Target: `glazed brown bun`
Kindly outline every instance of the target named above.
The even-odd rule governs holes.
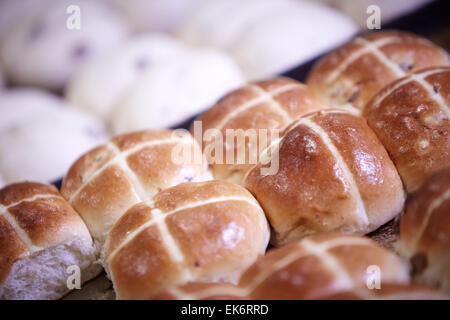
[[[275,249],[269,250],[267,254],[259,259],[245,272],[237,285],[225,284],[190,283],[169,289],[155,297],[159,299],[300,299],[319,299],[343,292],[366,286],[372,273],[368,271],[370,266],[378,266],[381,273],[381,287],[389,283],[406,285],[409,281],[408,267],[395,254],[379,246],[368,238],[359,236],[339,234],[320,234],[296,241]]]
[[[113,282],[117,297],[121,299],[149,299],[159,292],[172,286],[189,281],[236,281],[244,270],[256,260],[258,256],[264,254],[269,238],[268,225],[261,207],[248,191],[238,185],[224,181],[214,180],[212,181],[181,184],[158,193],[149,203],[140,203],[128,210],[111,230],[105,247],[104,262],[105,268]]]
[[[446,65],[450,63],[448,54],[442,49],[425,39],[410,33],[399,31],[380,31],[368,33],[355,39],[328,54],[317,62],[308,77],[307,83],[314,92],[330,106],[334,107],[349,104],[361,110],[372,97],[385,86],[397,79],[423,68],[435,66]]]
[[[82,220],[69,204],[64,200],[55,187],[36,183],[27,182],[9,185],[0,190],[0,300],[9,299],[58,299],[68,292],[67,281],[68,276],[67,267],[75,265],[80,268],[83,283],[93,277],[101,270],[100,266],[94,264],[95,258],[93,242],[88,230]]]
[[[413,192],[419,188],[431,174],[445,167],[450,165],[450,67],[438,67],[418,71],[387,86],[370,101],[364,110],[364,115],[369,125],[374,131],[389,153],[396,166],[408,192]]]
[[[407,203],[405,213],[402,217],[400,223],[400,238],[396,248],[405,258],[410,260],[414,278],[420,282],[425,283],[440,288],[450,294],[450,167],[433,175],[412,197]]]
[[[214,106],[196,119],[202,123],[203,136],[195,136],[195,122],[191,127],[191,132],[199,142],[203,139],[202,147],[207,157],[211,155],[215,161],[209,161],[215,178],[240,183],[243,175],[248,168],[255,164],[261,151],[265,147],[260,145],[260,140],[246,137],[244,131],[249,129],[254,130],[254,135],[258,134],[260,129],[266,129],[267,145],[272,137],[270,130],[283,128],[300,116],[313,111],[324,108],[324,106],[305,85],[295,80],[283,77],[252,83],[230,93],[217,102]],[[216,140],[207,138],[204,134],[208,129],[216,129],[223,137],[222,158],[216,150],[211,150]],[[242,130],[242,132],[234,131],[238,138],[231,136],[226,140],[226,129]],[[233,152],[232,163],[226,161],[227,152]],[[238,150],[242,150],[239,154]]]
[[[449,296],[442,292],[434,290],[428,287],[419,285],[388,284],[383,284],[380,289],[369,289],[366,287],[355,289],[350,291],[342,292],[322,298],[320,299],[335,300],[449,300],[450,296]]]
[[[272,244],[278,245],[316,233],[327,232],[339,232],[365,234],[373,231],[399,214],[404,204],[405,196],[400,178],[386,151],[364,119],[341,109],[328,109],[316,112],[301,118],[288,127],[282,139],[272,144],[270,162],[260,163],[248,171],[243,183],[261,204],[273,229]],[[278,169],[270,174],[264,173],[263,169],[275,168],[278,158]],[[265,153],[261,157],[264,161]]]
[[[168,187],[187,181],[201,181],[208,178],[205,161],[194,162],[194,153],[200,153],[199,147],[194,139],[189,135],[179,135],[172,130],[143,131],[117,136],[108,143],[89,152],[76,161],[69,171],[63,182],[61,193],[78,212],[86,223],[95,241],[102,245],[107,233],[120,216],[135,204],[149,199],[159,191]],[[172,152],[178,147],[188,147],[192,152],[192,158],[184,163],[179,163],[172,158]]]
[[[357,288],[328,295],[321,295],[305,298],[300,293],[297,297],[295,294],[285,299],[296,300],[315,299],[326,300],[449,300],[450,297],[444,293],[425,286],[387,283],[383,283],[380,289],[370,289],[366,287]],[[236,285],[225,283],[204,283],[199,282],[186,284],[169,290],[157,296],[156,299],[167,300],[252,300],[256,299],[251,294],[242,296],[247,292]],[[268,300],[266,299],[276,300],[277,298],[273,297],[267,298],[263,295],[257,297],[261,300]]]

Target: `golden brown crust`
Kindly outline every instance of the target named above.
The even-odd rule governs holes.
[[[121,215],[133,205],[150,198],[159,191],[163,189],[185,181],[200,181],[206,179],[205,163],[201,160],[195,161],[194,153],[199,150],[199,146],[187,132],[185,136],[179,135],[169,129],[159,131],[142,131],[121,135],[114,138],[107,144],[90,151],[79,159],[72,167],[63,181],[62,192],[64,196],[82,216],[95,239],[102,243],[108,231]],[[186,148],[191,158],[182,163],[178,163],[172,158],[174,148]]]
[[[268,168],[274,164],[259,164],[249,171],[244,181],[244,185],[256,198],[263,208],[274,230],[273,243],[277,245],[315,233],[335,231],[364,234],[376,229],[393,218],[401,211],[405,197],[401,181],[395,168],[384,148],[362,118],[341,110],[328,109],[320,111],[301,118],[286,129],[286,133],[279,144],[278,153],[272,156],[272,161],[276,161],[278,155],[279,170],[273,175],[264,175],[260,168]]]
[[[101,173],[97,177],[93,179],[80,190],[77,196],[73,198],[65,197],[80,214],[85,222],[94,239],[101,241],[104,239],[104,235],[114,223],[132,204],[136,203],[140,200],[134,191],[133,186],[121,168],[115,165],[110,165],[103,169]]]
[[[9,208],[9,213],[17,222],[19,227],[24,230],[33,244],[40,247],[44,247],[50,244],[56,244],[72,238],[74,233],[80,229],[85,233],[85,227],[79,216],[67,202],[63,198],[59,198],[38,199],[31,202],[23,202],[16,206]]]
[[[368,289],[367,287],[357,288],[351,290],[334,293],[330,295],[318,295],[311,299],[315,300],[319,299],[322,300],[449,300],[450,297],[444,293],[425,286],[389,283],[384,283],[380,289]],[[247,296],[238,295],[241,291],[239,286],[225,283],[189,283],[178,288],[179,292],[170,291],[166,291],[154,297],[154,299],[165,300],[189,299],[196,300],[252,300],[257,299],[251,295]],[[280,300],[283,298],[272,298],[272,294],[266,298],[264,295],[259,299],[264,300]],[[290,296],[290,300],[306,300],[301,296],[296,297]],[[286,295],[285,291],[282,295]]]
[[[396,166],[408,192],[413,192],[419,188],[431,174],[449,165],[450,161],[450,99],[448,94],[450,90],[450,67],[440,67],[438,68],[424,69],[409,76],[398,80],[383,89],[369,102],[364,110],[364,114],[369,124],[388,151]]]
[[[173,130],[149,130],[147,131],[134,132],[120,135],[115,137],[111,140],[121,151],[125,151],[130,149],[134,147],[138,147],[140,144],[145,143],[149,141],[159,140],[171,138],[173,134]]]
[[[240,186],[224,181],[213,181],[181,184],[158,193],[152,200],[150,206],[143,203],[137,204],[125,213],[114,226],[109,234],[105,249],[105,265],[112,278],[119,298],[126,299],[142,299],[149,298],[166,288],[191,280],[217,281],[223,279],[233,280],[260,255],[264,253],[269,237],[268,226],[262,210],[250,193]]]
[[[146,299],[151,298],[154,293],[168,285],[180,281],[183,273],[183,266],[178,264],[173,261],[162,238],[161,232],[157,226],[151,226],[138,234],[119,251],[112,260],[109,267],[111,272],[115,290],[118,299]]]
[[[335,107],[349,103],[362,110],[366,103],[382,88],[397,79],[420,69],[433,66],[448,65],[450,61],[446,52],[425,39],[410,33],[399,31],[379,31],[369,33],[356,38],[325,56],[316,63],[308,77],[307,83],[316,94],[330,106]]]
[[[397,247],[401,254],[411,262],[413,275],[420,281],[435,286],[439,287],[450,293],[450,175],[450,166],[432,176],[412,197],[408,202],[406,208],[405,213],[402,217],[400,225],[400,239]]]
[[[42,194],[45,195],[51,195],[60,196],[59,192],[55,186],[29,182],[23,183],[16,183],[8,185],[1,189],[0,196],[0,205],[7,206],[19,202],[24,199],[31,198],[36,195]]]
[[[347,291],[366,286],[368,273],[367,268],[373,265],[378,266],[382,275],[381,286],[388,283],[401,284],[406,284],[409,280],[407,267],[399,258],[389,251],[376,245],[373,241],[364,237],[340,234],[322,234],[309,237],[271,250],[264,256],[258,259],[243,275],[238,285],[222,284],[190,283],[173,288],[161,293],[157,298],[178,299],[281,299],[321,299],[343,291]]]
[[[245,157],[243,164],[237,164],[239,146],[237,139],[232,147],[225,139],[227,129],[242,130],[254,129],[257,134],[260,129],[268,129],[267,137],[270,141],[270,129],[281,129],[300,116],[313,111],[324,108],[322,102],[303,84],[295,80],[283,77],[252,83],[230,93],[217,102],[217,103],[195,120],[202,122],[203,133],[210,129],[218,129],[224,138],[222,164],[213,162],[211,166],[214,176],[219,179],[226,179],[239,183],[242,176],[252,163],[250,156],[254,151],[257,156],[264,149],[259,140],[253,141],[248,137],[245,149]],[[233,151],[234,157],[234,163],[226,163],[226,151]],[[214,141],[203,140],[203,150],[209,155],[208,145],[214,144]],[[194,134],[194,126],[191,126],[191,133]],[[244,131],[239,134],[244,139]],[[204,137],[195,137],[197,138],[204,139]]]
[[[26,182],[9,185],[0,190],[0,284],[6,279],[11,270],[14,263],[30,254],[64,242],[76,237],[90,240],[90,235],[83,221],[70,205],[64,200],[55,187],[31,182]]]
[[[126,237],[152,218],[151,209],[149,206],[144,203],[138,203],[128,210],[120,219],[114,226],[109,233],[109,238],[115,241],[109,241],[108,251],[112,252],[118,248],[120,244],[124,241]],[[132,214],[129,213],[132,212]]]
[[[394,284],[390,283],[388,284],[383,284],[380,289],[369,289],[366,287],[361,288],[350,291],[342,292],[322,298],[328,300],[450,300],[449,296],[442,292],[437,291],[425,286],[417,285]]]

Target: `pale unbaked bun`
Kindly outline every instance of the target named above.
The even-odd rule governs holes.
[[[213,49],[191,48],[171,37],[159,34],[149,34],[137,37],[125,43],[116,51],[93,61],[84,67],[77,75],[67,89],[66,96],[72,103],[99,115],[109,123],[116,134],[143,129],[160,129],[177,125],[213,104],[219,97],[246,82],[239,69],[225,53]]]
[[[32,12],[16,22],[14,26],[2,41],[1,56],[8,79],[14,84],[39,86],[57,90],[62,88],[81,65],[90,59],[100,54],[114,49],[123,39],[128,29],[118,13],[108,6],[106,2],[82,0],[71,0],[53,1],[47,0],[32,8]],[[70,29],[66,26],[72,15],[66,12],[70,6],[79,6],[81,19],[80,29]]]
[[[234,0],[212,0],[199,7],[180,27],[178,34],[184,41],[197,45],[208,45],[228,50],[238,63],[248,78],[252,80],[275,75],[295,66],[345,41],[357,32],[357,27],[352,21],[336,10],[321,4],[305,1],[283,0],[250,0],[246,1]]]
[[[406,285],[409,281],[408,267],[393,253],[379,246],[368,238],[342,234],[322,234],[309,237],[286,245],[276,249],[269,250],[266,255],[258,259],[242,276],[238,285],[224,284],[190,283],[166,290],[155,297],[159,299],[222,299],[226,300],[241,299],[263,300],[282,299],[319,299],[343,292],[366,286],[371,274],[367,269],[371,266],[378,266],[381,276],[381,288],[386,284]]]
[[[0,45],[7,35],[22,21],[28,18],[26,17],[33,14],[39,6],[46,5],[44,4],[50,0],[19,0],[21,1],[13,0],[2,0],[0,3]]]
[[[264,148],[263,136],[267,138],[266,146],[270,143],[272,129],[279,131],[300,116],[325,107],[305,85],[289,78],[281,77],[249,84],[228,94],[222,98],[211,108],[205,112],[196,119],[201,126],[203,135],[197,137],[195,123],[191,127],[191,132],[196,139],[203,140],[202,147],[208,159],[210,155],[209,163],[216,179],[225,179],[237,183],[241,182],[243,174],[258,161],[259,154]],[[219,157],[219,153],[214,149],[215,139],[210,140],[206,138],[208,130],[215,130],[221,133],[223,137],[222,157]],[[226,132],[231,129],[235,130],[231,136],[235,135],[241,137],[234,142],[226,137]],[[230,150],[234,155],[232,163],[227,164],[226,157]],[[251,134],[253,129],[255,138],[244,141],[246,134]],[[267,130],[267,134],[259,130]]]
[[[125,0],[113,0],[112,2],[121,10],[134,31],[139,32],[158,31],[165,32],[169,32],[178,27],[181,21],[193,10],[200,4],[209,0]]]
[[[0,91],[0,173],[7,183],[25,180],[31,180],[48,183],[60,179],[67,171],[72,163],[83,153],[105,140],[107,135],[101,122],[90,115],[75,109],[67,105],[59,98],[46,92],[37,89],[18,88]]]
[[[263,255],[269,240],[269,228],[263,212],[258,203],[246,189],[226,181],[215,180],[198,183],[184,183],[160,192],[148,202],[137,204],[125,213],[115,225],[109,234],[106,246],[104,265],[114,285],[118,299],[145,299],[150,298],[161,291],[176,285],[190,281],[237,281],[243,271],[255,261],[259,255]]]
[[[161,61],[157,64],[151,65],[138,80],[127,90],[114,107],[111,117],[112,130],[117,134],[133,130],[148,129],[157,129],[175,126],[204,110],[215,103],[217,99],[226,93],[244,84],[244,79],[239,69],[227,55],[214,49],[187,49],[173,59]]]
[[[448,65],[450,62],[448,54],[442,49],[425,39],[410,33],[399,31],[380,31],[368,33],[353,40],[328,54],[317,62],[308,76],[307,83],[315,93],[329,105],[335,107],[350,104],[361,110],[378,91],[395,80],[425,67]]]
[[[370,101],[364,109],[363,114],[367,121],[387,150],[396,166],[408,192],[414,192],[432,174],[445,167],[450,166],[450,67],[437,67],[428,69],[422,69],[387,86]]]
[[[398,215],[402,209],[405,198],[402,183],[395,167],[381,143],[363,118],[338,109],[325,109],[300,118],[288,127],[282,139],[271,144],[272,154],[268,163],[260,163],[250,170],[244,178],[243,183],[261,204],[274,231],[272,242],[276,245],[317,233],[333,231],[360,234],[369,233]],[[268,168],[272,168],[273,172],[262,172]]]
[[[185,48],[181,43],[170,37],[161,34],[153,33],[135,37],[123,43],[118,49],[94,59],[84,66],[74,77],[67,87],[65,95],[68,101],[81,108],[87,109],[88,111],[96,114],[106,121],[109,120],[110,114],[114,105],[133,85],[139,81],[141,76],[150,68],[154,65],[160,63],[165,60],[177,58]]]
[[[400,237],[399,242],[396,247],[401,254],[411,262],[413,275],[416,280],[439,288],[450,294],[450,167],[438,172],[434,175],[414,194],[407,204],[405,212],[400,221]]]
[[[99,248],[104,242],[107,233],[116,221],[131,207],[135,204],[149,199],[160,190],[188,181],[201,181],[211,178],[206,169],[207,164],[200,155],[199,161],[195,161],[195,154],[200,152],[199,146],[189,133],[181,135],[174,131],[163,130],[161,131],[141,131],[115,137],[108,143],[89,151],[75,162],[64,179],[61,191],[63,195],[81,216],[84,220]],[[177,148],[182,149],[187,148],[190,159],[177,159],[174,155],[178,156]]]
[[[58,299],[68,292],[68,278],[74,273],[67,267],[78,266],[81,272],[81,283],[87,281],[97,274],[101,269],[100,265],[94,263],[96,259],[92,239],[83,221],[68,203],[64,200],[55,187],[36,183],[26,182],[7,186],[0,190],[0,299]]]

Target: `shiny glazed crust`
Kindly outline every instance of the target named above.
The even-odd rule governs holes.
[[[252,83],[230,93],[221,99],[210,109],[197,118],[196,121],[201,121],[203,133],[210,129],[214,129],[221,133],[224,138],[222,157],[212,151],[213,155],[218,159],[222,160],[222,164],[215,162],[210,164],[215,178],[220,179],[226,179],[238,183],[247,169],[257,162],[252,162],[250,155],[255,152],[256,160],[263,147],[259,145],[261,141],[248,138],[241,156],[242,164],[238,164],[238,151],[241,145],[237,139],[233,144],[232,140],[226,141],[226,130],[231,129],[236,130],[240,129],[244,131],[250,129],[255,130],[255,134],[259,134],[260,128],[268,131],[264,134],[270,143],[271,134],[270,130],[283,128],[301,115],[324,108],[324,104],[303,84],[295,80],[283,77]],[[204,139],[202,147],[207,155],[211,154],[209,150],[215,141],[196,136],[197,141]],[[234,160],[232,164],[226,164],[226,151],[233,152]],[[195,125],[191,125],[191,132],[194,136],[195,130]],[[235,133],[244,139],[244,133]]]
[[[193,138],[187,133],[180,135],[170,130],[161,131],[143,131],[121,135],[114,138],[107,144],[94,149],[83,156],[72,166],[64,180],[61,192],[66,199],[82,216],[94,238],[101,243],[105,240],[106,234],[120,216],[135,204],[150,198],[159,191],[182,182],[191,181],[200,181],[206,178],[206,164],[201,157],[199,147]],[[172,153],[177,146],[181,149],[186,147],[192,158],[182,163],[173,162]],[[195,162],[195,154],[200,154],[200,160]]]
[[[383,276],[381,286],[388,283],[405,284],[409,282],[408,268],[398,257],[391,252],[379,246],[368,238],[353,235],[335,234],[322,234],[309,237],[268,251],[266,255],[258,259],[243,275],[238,285],[225,284],[190,283],[167,290],[155,297],[159,299],[319,299],[366,286],[368,274],[367,268],[372,265],[378,265]]]
[[[450,166],[432,176],[411,198],[407,203],[405,214],[402,216],[400,224],[400,237],[397,248],[400,253],[411,262],[413,275],[421,282],[440,288],[450,294]]]
[[[302,117],[287,128],[284,137],[272,146],[271,162],[266,164],[260,163],[248,172],[243,183],[261,204],[274,231],[272,241],[276,246],[312,234],[324,232],[342,232],[365,234],[373,231],[399,214],[404,204],[405,196],[400,178],[386,151],[363,118],[338,109],[327,109]],[[262,169],[274,168],[277,158],[279,165],[274,174],[265,174]]]
[[[350,104],[361,110],[372,97],[385,86],[397,79],[423,68],[444,65],[449,65],[450,61],[447,53],[424,38],[402,31],[379,31],[366,34],[355,38],[348,43],[328,54],[317,62],[308,77],[307,83],[314,92],[329,105],[333,107]]]
[[[189,281],[217,281],[222,280],[235,281],[244,269],[254,262],[258,256],[264,254],[269,238],[268,224],[259,205],[249,192],[237,185],[224,181],[215,181],[184,183],[158,193],[150,202],[137,204],[125,213],[110,232],[106,246],[104,264],[113,282],[118,297],[122,299],[146,299],[171,286]]]
[[[377,94],[368,104],[364,110],[364,116],[387,150],[396,166],[408,192],[414,192],[434,173],[450,164],[450,67],[438,67],[421,70],[390,84]]]

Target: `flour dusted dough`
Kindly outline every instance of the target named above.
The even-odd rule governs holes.
[[[74,104],[96,114],[109,123],[114,133],[118,134],[141,129],[157,129],[171,127],[199,113],[216,102],[221,96],[243,84],[245,80],[240,70],[227,54],[217,49],[205,48],[194,48],[186,45],[172,37],[156,33],[152,33],[134,38],[126,42],[115,52],[93,61],[84,67],[68,87],[66,91],[66,98]]]
[[[159,61],[176,57],[185,48],[176,40],[164,35],[155,33],[136,37],[126,42],[118,49],[105,56],[96,59],[84,67],[75,77],[66,90],[66,96],[69,101],[76,105],[86,109],[107,120],[114,104],[137,80],[151,65],[159,63]]]
[[[125,37],[127,28],[125,23],[117,12],[102,2],[82,0],[45,1],[41,0],[39,5],[33,5],[31,10],[27,8],[21,10],[29,10],[29,14],[17,14],[21,19],[14,23],[10,22],[9,28],[6,22],[5,27],[8,32],[4,37],[2,44],[1,54],[6,74],[13,84],[39,86],[54,89],[61,89],[77,70],[83,64],[94,56],[112,49]],[[72,5],[79,6],[81,19],[80,29],[69,29],[66,24],[72,12],[67,13],[67,8]]]
[[[285,0],[276,1],[270,0],[252,0],[242,1],[238,0],[222,1],[216,0],[209,2],[200,8],[179,28],[178,35],[187,42],[197,45],[208,45],[228,50],[238,63],[248,78],[253,80],[277,74],[295,66],[343,42],[357,32],[357,27],[351,20],[334,9],[320,4],[305,1]]]
[[[73,162],[84,152],[102,142],[107,136],[101,123],[88,114],[67,105],[56,97],[44,91],[33,89],[18,89],[4,90],[0,95],[0,174],[3,178],[5,183],[27,180],[32,180],[42,182],[50,182],[61,178]]]
[[[127,19],[133,30],[138,32],[155,31],[169,32],[176,28],[183,19],[198,5],[207,1],[208,0],[125,0],[113,0],[119,9],[121,9]]]
[[[239,70],[228,56],[219,51],[212,49],[196,49],[187,51],[176,59],[165,61],[151,67],[120,100],[114,109],[111,120],[113,132],[117,134],[128,131],[148,128],[155,129],[175,126],[190,117],[199,113],[215,103],[217,99],[242,84],[244,80]]]

